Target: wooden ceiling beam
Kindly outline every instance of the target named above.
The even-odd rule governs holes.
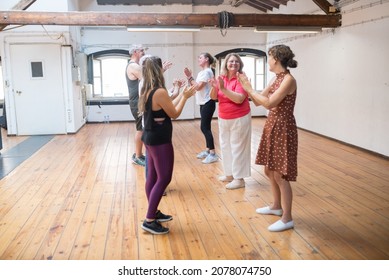
[[[110,12],[38,12],[16,11],[0,11],[0,24],[9,25],[54,25],[77,26],[186,26],[209,27],[219,27],[219,14],[195,14],[173,13],[132,13]],[[229,27],[277,26],[311,26],[329,28],[333,28],[341,26],[341,14],[329,15],[307,15],[285,14],[233,14],[233,22]]]
[[[12,6],[12,10],[25,10],[29,8],[36,0],[20,0],[13,8]],[[0,31],[1,31],[8,25],[1,24],[0,25]]]

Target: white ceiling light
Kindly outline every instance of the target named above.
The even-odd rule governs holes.
[[[127,27],[127,31],[132,32],[195,32],[200,31],[200,27],[192,26],[180,26],[176,25],[178,26],[131,26]]]
[[[254,30],[254,32],[267,33],[317,33],[322,31],[321,27],[301,26],[257,26]]]

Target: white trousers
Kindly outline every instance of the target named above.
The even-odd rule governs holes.
[[[219,133],[219,141],[221,150],[222,162],[225,176],[232,176],[236,179],[244,178],[251,176],[251,113],[250,113],[240,118],[232,119],[218,119]]]

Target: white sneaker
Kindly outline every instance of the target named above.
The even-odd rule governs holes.
[[[268,230],[272,232],[278,232],[286,230],[291,229],[294,227],[294,223],[293,220],[286,223],[285,224],[282,220],[278,220],[278,221],[274,223],[268,227]]]
[[[219,176],[218,179],[219,181],[224,182],[229,182],[233,181],[233,176],[229,176],[221,175],[223,176]]]
[[[196,157],[199,159],[203,159],[205,158],[210,154],[208,150],[205,150],[203,151],[199,153],[198,153]]]
[[[233,181],[226,185],[226,188],[229,189],[233,189],[244,188],[245,186],[245,182],[243,178],[241,179],[234,179]]]
[[[283,210],[281,209],[270,209],[269,205],[268,207],[267,205],[266,207],[264,207],[256,209],[256,213],[266,215],[273,215],[282,216],[283,212]]]
[[[218,161],[218,159],[219,159],[217,155],[212,153],[209,153],[207,157],[203,160],[202,159],[202,163],[207,164],[212,163]]]

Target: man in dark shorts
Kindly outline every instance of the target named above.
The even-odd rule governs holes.
[[[129,103],[132,114],[135,120],[136,127],[135,140],[135,152],[132,156],[133,163],[138,165],[145,166],[145,157],[142,152],[143,144],[141,139],[143,131],[142,124],[142,118],[138,114],[139,87],[139,82],[142,77],[142,69],[139,63],[140,58],[144,55],[147,48],[145,48],[141,45],[132,45],[129,49],[130,60],[126,68],[126,79],[128,87],[129,93]]]

